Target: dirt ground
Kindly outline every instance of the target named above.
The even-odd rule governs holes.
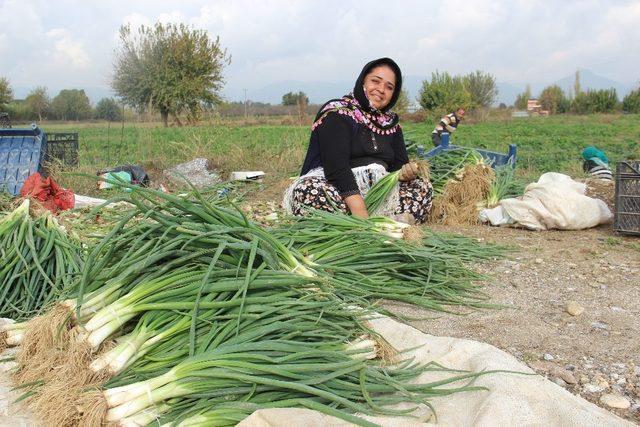
[[[615,235],[610,224],[583,231],[554,231],[536,232],[520,229],[483,226],[431,226],[434,230],[458,233],[475,238],[482,242],[493,242],[514,248],[508,258],[479,264],[475,268],[489,278],[483,287],[493,303],[509,306],[504,309],[485,309],[462,315],[433,315],[414,306],[389,304],[388,308],[401,315],[429,319],[408,322],[421,331],[435,335],[471,339],[488,343],[508,352],[560,386],[624,418],[640,424],[640,237]],[[264,191],[249,191],[253,195],[244,204],[258,221],[277,209],[283,189],[289,184],[285,179],[263,186]],[[587,181],[588,195],[604,200],[613,210],[614,196],[613,182]],[[629,406],[624,410],[611,406]],[[619,402],[611,403],[612,394]]]
[[[568,390],[629,420],[640,422],[640,238],[613,235],[610,225],[583,231],[557,231],[535,232],[520,229],[479,226],[453,227],[433,226],[436,230],[460,233],[484,241],[515,246],[515,250],[508,259],[484,263],[476,268],[491,278],[484,287],[493,302],[510,306],[505,309],[473,311],[465,315],[439,315],[437,319],[409,322],[415,327],[428,334],[472,339],[488,343],[508,352]],[[606,393],[624,397],[631,406],[627,409],[614,409],[600,400]],[[415,306],[390,306],[398,314],[420,317],[426,314]],[[568,314],[568,303],[576,308],[574,314],[584,309],[580,315]]]

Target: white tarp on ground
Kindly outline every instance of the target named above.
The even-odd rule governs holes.
[[[437,422],[428,409],[424,408],[419,419],[402,418],[364,417],[369,420],[387,426],[398,427],[438,425],[443,426],[631,426],[634,425],[581,398],[573,395],[561,387],[538,375],[524,375],[505,373],[496,373],[482,376],[473,384],[487,387],[489,391],[466,392],[431,400],[436,409],[438,417]],[[370,321],[373,328],[379,333],[398,351],[408,351],[404,355],[423,363],[436,361],[450,368],[477,371],[497,369],[533,373],[531,369],[523,365],[512,356],[490,345],[469,340],[432,336],[386,317],[379,317]],[[303,427],[346,426],[351,424],[307,409],[274,409],[258,411],[239,423],[240,427]],[[0,427],[41,425],[21,403],[12,403],[21,393],[11,390],[9,375],[6,371],[10,364],[2,362],[0,376]],[[433,373],[425,373],[419,380],[426,382],[442,377]]]
[[[501,200],[498,207],[482,211],[480,215],[481,220],[489,221],[492,225],[517,224],[532,230],[546,230],[550,229],[577,230],[594,227],[612,221],[613,215],[604,201],[586,196],[586,184],[573,181],[569,176],[558,173],[550,172],[541,175],[537,183],[528,184],[522,197]]]
[[[37,427],[42,425],[26,407],[23,402],[16,402],[22,393],[20,391],[13,390],[13,386],[8,371],[16,366],[14,362],[9,361],[0,363],[0,427]],[[11,356],[15,353],[15,349],[8,349],[0,355],[3,359]],[[1,324],[5,319],[0,319]]]
[[[430,425],[453,426],[632,426],[632,424],[566,390],[538,375],[524,375],[504,373],[497,373],[482,376],[473,384],[486,386],[490,391],[465,392],[431,399],[437,413],[437,423],[434,417],[419,419],[395,418],[364,418],[386,426],[426,426]],[[371,320],[372,327],[399,351],[413,349],[405,354],[421,362],[436,361],[450,368],[478,371],[495,369],[532,373],[533,371],[508,354],[490,345],[469,340],[434,336],[422,333],[414,328],[385,317]],[[338,419],[305,409],[275,409],[258,411],[239,423],[240,427],[296,427],[345,426],[350,424]],[[419,380],[428,381],[440,378],[432,373],[425,373]]]

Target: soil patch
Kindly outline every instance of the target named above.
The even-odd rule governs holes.
[[[482,241],[515,246],[515,250],[508,259],[478,265],[477,269],[491,278],[485,289],[493,302],[508,305],[508,309],[472,311],[465,315],[441,315],[436,319],[409,322],[415,327],[430,334],[472,339],[488,343],[510,353],[568,390],[629,420],[640,422],[640,239],[613,235],[610,226],[581,231],[557,231],[535,232],[520,229],[479,226],[456,227],[434,226],[434,230],[460,233]],[[599,400],[604,396],[611,393],[624,397],[630,404],[629,409],[614,409]],[[388,305],[397,314],[421,317],[434,316],[412,306]],[[577,312],[576,307],[585,309],[575,317],[567,311]]]

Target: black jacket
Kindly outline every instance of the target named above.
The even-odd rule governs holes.
[[[325,176],[330,183],[335,186],[343,197],[360,193],[351,169],[357,167],[375,163],[382,164],[389,172],[399,170],[402,165],[409,162],[401,129],[390,135],[381,135],[373,133],[368,127],[354,122],[350,117],[336,113],[330,113],[316,130],[312,138],[317,138],[320,150],[319,163],[324,169]]]
[[[376,163],[383,165],[388,171],[395,171],[408,161],[402,130],[397,125],[397,118],[383,130],[394,128],[394,133],[377,133],[347,115],[331,112],[322,121],[311,134],[309,146],[302,170],[301,175],[306,174],[310,170],[321,166],[329,183],[336,187],[342,196],[346,196],[360,193],[351,168]],[[356,82],[353,95],[364,111],[375,114],[366,97],[363,88],[365,76],[374,68],[381,65],[388,65],[396,74],[396,85],[389,104],[382,109],[383,114],[394,106],[400,94],[402,83],[402,76],[399,68],[395,62],[388,58],[381,58],[365,65]],[[315,121],[320,120],[325,104],[320,109]]]

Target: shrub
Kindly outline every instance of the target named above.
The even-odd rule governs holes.
[[[632,91],[624,97],[622,105],[623,110],[630,113],[640,113],[640,88]]]
[[[110,121],[118,121],[122,120],[122,113],[121,108],[118,104],[115,99],[111,98],[103,98],[96,104],[95,111],[95,118]]]
[[[541,93],[539,98],[542,109],[549,111],[550,114],[565,113],[570,109],[570,102],[560,87],[556,85],[552,85],[545,88]]]
[[[618,105],[618,100],[616,90],[612,88],[611,89],[593,90],[578,93],[571,104],[571,108],[573,112],[580,114],[605,113],[615,111]]]
[[[471,97],[464,84],[463,78],[459,76],[452,76],[445,72],[441,73],[437,71],[432,74],[431,81],[424,80],[418,98],[420,104],[424,109],[432,111],[445,112],[453,111],[460,107],[469,109],[472,105]]]

